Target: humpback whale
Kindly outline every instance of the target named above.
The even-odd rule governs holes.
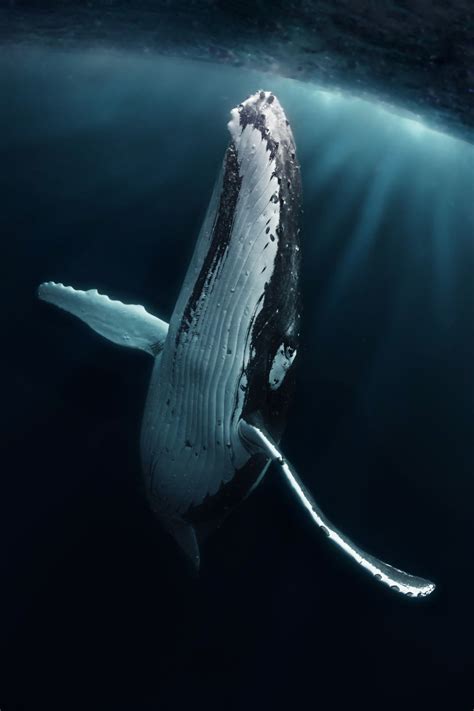
[[[82,291],[50,281],[39,285],[38,297],[75,315],[102,336],[115,343],[147,352],[155,360],[141,430],[141,460],[146,493],[153,511],[196,567],[200,564],[200,542],[225,519],[229,512],[249,495],[261,481],[271,463],[275,463],[294,494],[320,530],[343,552],[388,587],[412,597],[429,595],[435,584],[392,567],[365,552],[329,522],[279,447],[295,382],[294,366],[300,337],[300,297],[298,285],[301,259],[300,244],[301,181],[294,140],[288,120],[277,98],[271,92],[259,91],[231,111],[230,140],[198,239],[169,324],[146,311],[143,306],[123,304],[93,290]]]

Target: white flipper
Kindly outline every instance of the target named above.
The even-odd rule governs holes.
[[[82,320],[96,332],[107,339],[119,345],[139,349],[155,356],[162,351],[168,330],[168,324],[160,319],[148,313],[142,305],[128,305],[118,301],[111,300],[108,296],[99,294],[97,290],[83,291],[52,282],[47,282],[40,285],[38,292],[38,297],[71,313]]]
[[[249,450],[253,452],[262,452],[279,465],[291,488],[317,525],[327,536],[334,543],[338,546],[349,556],[381,582],[387,585],[392,589],[408,596],[415,597],[428,595],[435,589],[435,585],[425,579],[413,576],[389,565],[366,553],[331,524],[317,505],[313,498],[287,461],[283,457],[278,449],[262,428],[241,420],[239,424],[239,432],[242,440]]]

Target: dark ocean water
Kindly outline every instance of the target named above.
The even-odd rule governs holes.
[[[286,709],[471,709],[474,705],[473,541],[474,535],[474,148],[373,105],[278,78],[203,64],[100,51],[69,52],[4,48],[0,52],[0,114],[3,362],[2,569],[0,709]],[[290,119],[299,151],[304,189],[303,266],[304,332],[298,367],[298,386],[282,447],[329,516],[365,548],[396,566],[434,580],[439,587],[428,600],[408,600],[380,587],[328,546],[290,497],[276,470],[206,545],[199,579],[191,576],[174,545],[149,513],[140,481],[138,436],[152,360],[105,342],[73,318],[36,300],[36,285],[47,279],[103,292],[127,302],[140,303],[164,319],[169,319],[228,140],[226,125],[230,109],[258,87],[276,92]]]

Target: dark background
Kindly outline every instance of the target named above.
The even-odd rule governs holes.
[[[313,87],[237,69],[98,49],[66,51],[5,47],[0,52],[0,209],[2,312],[2,473],[0,709],[13,709],[353,709],[469,709],[473,707],[473,588],[474,256],[474,148],[362,101],[317,92]],[[66,314],[37,301],[35,291],[40,281],[52,279],[81,288],[95,288],[169,319],[228,139],[225,125],[231,108],[259,87],[276,91],[293,126],[304,184],[303,263],[304,335],[298,362],[298,387],[282,446],[326,513],[361,545],[392,564],[438,583],[431,598],[411,601],[382,588],[329,547],[300,510],[275,471],[206,545],[200,577],[192,577],[175,547],[147,509],[140,479],[138,436],[152,360],[145,355],[108,344]]]

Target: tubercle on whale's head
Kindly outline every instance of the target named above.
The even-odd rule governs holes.
[[[245,127],[250,124],[260,130],[269,143],[270,150],[276,152],[281,142],[290,143],[293,154],[295,149],[292,133],[285,113],[276,96],[270,91],[259,90],[230,111],[231,118],[227,125],[233,141],[238,150],[240,141]]]

